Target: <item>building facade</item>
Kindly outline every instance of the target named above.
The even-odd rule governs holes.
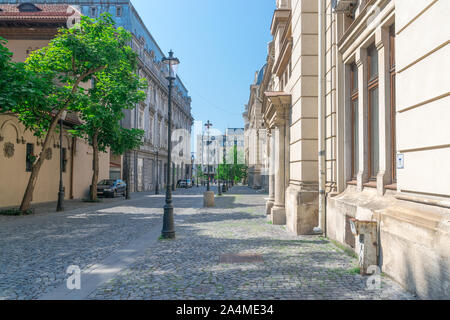
[[[139,149],[128,152],[122,156],[111,155],[109,173],[112,178],[121,178],[127,181],[132,192],[151,191],[158,185],[160,189],[166,186],[167,164],[168,100],[168,82],[165,78],[168,69],[162,62],[165,53],[161,50],[130,1],[126,0],[92,0],[88,1],[78,0],[34,0],[27,2],[41,6],[51,7],[57,4],[71,5],[83,15],[94,18],[105,12],[110,13],[117,26],[122,27],[131,32],[133,37],[130,45],[138,55],[138,73],[140,77],[147,79],[149,85],[145,101],[131,110],[124,110],[125,117],[122,121],[122,126],[126,128],[137,128],[145,131],[144,143]],[[193,120],[191,112],[191,99],[186,88],[178,76],[174,83],[172,94],[172,141],[173,147],[171,171],[174,185],[177,180],[191,176],[191,166],[190,137]],[[19,3],[24,1],[10,0],[0,0],[0,3]],[[77,13],[72,14],[75,18]]]
[[[268,171],[266,166],[267,162],[265,158],[266,153],[262,151],[266,149],[266,133],[265,124],[263,120],[261,111],[264,92],[261,89],[261,87],[264,75],[265,66],[258,72],[256,72],[254,82],[250,87],[250,95],[248,104],[245,107],[245,111],[243,115],[245,126],[245,130],[244,134],[245,138],[244,147],[245,163],[248,168],[248,186],[255,189],[268,189]]]
[[[268,142],[265,150],[269,163],[269,197],[267,211],[274,224],[286,224],[287,230],[296,234],[311,234],[320,231],[352,249],[359,255],[362,271],[375,266],[423,298],[449,297],[450,261],[450,204],[450,168],[447,164],[450,158],[449,101],[449,51],[450,27],[445,13],[450,11],[450,2],[443,0],[358,0],[350,1],[328,0],[278,0],[271,27],[273,40],[268,47],[267,65],[260,90],[264,92],[261,113],[266,125]]]
[[[41,168],[33,196],[32,203],[38,203],[56,201],[58,197],[59,185],[60,151],[62,147],[63,154],[63,180],[66,199],[79,199],[88,197],[93,173],[93,149],[85,140],[70,136],[67,131],[81,122],[76,114],[69,114],[63,123],[63,137],[62,146],[57,131],[52,135],[50,148],[45,151],[45,160]],[[56,34],[58,28],[67,26],[67,5],[54,5],[48,6],[28,4],[4,4],[0,3],[0,36],[8,40],[6,47],[13,53],[12,60],[18,62],[24,62],[31,52],[47,45]],[[6,114],[0,114],[0,175],[2,182],[0,186],[0,207],[17,207],[21,201],[29,179],[32,163],[28,157],[37,155],[42,152],[43,140],[36,137],[21,124],[15,116]],[[110,152],[99,153],[99,180],[109,178]]]
[[[363,0],[346,3],[342,1],[326,1],[324,49],[326,90],[324,99],[326,124],[326,226],[328,235],[358,252],[364,251],[367,260],[423,298],[449,298],[450,274],[450,206],[448,202],[450,195],[450,165],[440,165],[439,158],[448,163],[450,158],[449,102],[450,84],[448,80],[450,69],[449,57],[450,29],[446,12],[450,12],[449,1]],[[365,233],[373,232],[375,241],[374,250],[365,252],[361,242]],[[356,239],[351,236],[352,222],[362,226]]]
[[[197,136],[196,142],[197,164],[201,166],[203,174],[208,174],[208,164],[209,166],[209,175],[214,176],[217,172],[218,166],[225,163],[229,165],[232,164],[245,164],[245,157],[244,152],[245,148],[244,143],[245,139],[244,132],[244,128],[227,128],[224,135],[216,130],[211,130],[209,136],[207,131],[202,134]]]
[[[113,157],[111,163],[111,174],[117,174],[120,169],[124,179],[128,181],[131,192],[154,191],[157,184],[160,190],[165,187],[167,174],[168,118],[168,82],[165,78],[167,71],[162,61],[165,54],[160,48],[143,22],[138,13],[129,0],[85,1],[70,0],[62,1],[78,6],[83,14],[94,18],[105,12],[109,12],[118,26],[121,26],[132,33],[133,38],[130,45],[138,55],[138,73],[141,78],[147,79],[149,86],[147,90],[146,100],[134,109],[130,110],[124,110],[125,117],[122,121],[122,126],[126,128],[137,128],[145,131],[143,145],[137,150],[129,151],[122,157]],[[179,77],[177,77],[172,92],[172,162],[171,166],[172,174],[172,185],[176,185],[177,180],[191,177],[191,164],[190,137],[193,120],[191,112],[191,99],[186,88]]]

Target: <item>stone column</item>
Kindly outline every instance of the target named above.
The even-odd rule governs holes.
[[[275,200],[274,205],[272,209],[272,223],[275,225],[282,225],[286,224],[285,197],[285,129],[285,123],[278,123],[275,132],[274,131],[275,137],[274,141],[275,143],[275,154],[274,156],[275,160],[274,164],[275,182]]]
[[[359,171],[357,177],[357,189],[361,192],[364,187],[363,185],[368,181],[369,177],[368,158],[368,134],[367,130],[368,126],[368,110],[367,106],[368,104],[367,81],[367,50],[364,48],[359,48],[356,53],[356,63],[358,70],[358,96],[359,132]]]
[[[275,160],[274,155],[274,146],[275,144],[274,139],[275,139],[273,130],[268,128],[267,132],[268,144],[268,154],[269,170],[269,174],[268,178],[269,182],[269,198],[267,199],[266,206],[266,213],[267,215],[271,215],[275,199],[275,187],[274,164]]]
[[[385,186],[391,183],[391,156],[390,158],[391,145],[390,134],[392,134],[390,127],[390,77],[389,68],[390,60],[388,48],[389,48],[389,30],[380,26],[376,31],[375,38],[375,43],[378,51],[379,79],[379,160],[379,171],[377,175],[377,192],[381,197],[385,191]]]

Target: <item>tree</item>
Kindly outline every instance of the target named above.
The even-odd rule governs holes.
[[[110,15],[104,13],[99,19],[93,19],[83,16],[79,24],[70,29],[60,29],[56,37],[45,47],[32,53],[26,62],[25,69],[35,73],[50,85],[41,95],[42,100],[38,101],[32,98],[28,98],[18,104],[9,106],[9,110],[17,115],[21,122],[38,137],[45,137],[42,150],[32,167],[30,178],[20,207],[21,212],[28,210],[40,169],[45,160],[44,153],[50,144],[50,139],[56,129],[59,120],[64,112],[80,112],[90,105],[88,96],[82,84],[92,80],[93,76],[105,70],[120,68],[128,42],[131,40],[130,34],[122,28],[115,28],[114,23]]]
[[[74,133],[83,136],[88,139],[93,148],[94,169],[92,179],[90,196],[92,201],[97,200],[97,188],[99,168],[99,152],[105,152],[108,146],[114,154],[123,154],[128,150],[138,148],[142,143],[144,131],[137,129],[125,129],[120,126],[120,121],[124,116],[122,109],[134,109],[135,105],[145,99],[145,92],[141,90],[146,88],[147,84],[145,80],[140,80],[135,73],[137,62],[137,57],[130,47],[124,47],[122,60],[117,68],[109,68],[104,70],[94,77],[95,83],[93,88],[89,89],[89,106],[81,112],[81,116],[83,124],[75,128]]]
[[[26,69],[26,64],[19,62],[16,63],[11,61],[12,54],[5,46],[8,41],[0,37],[0,113],[7,113],[14,114],[21,105],[31,105],[40,106],[46,97],[51,91],[53,85],[52,80],[53,78],[51,73],[37,73]]]

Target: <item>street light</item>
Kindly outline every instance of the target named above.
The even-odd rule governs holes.
[[[171,187],[170,183],[171,183],[171,148],[172,147],[171,143],[172,107],[171,95],[173,86],[173,82],[176,78],[176,74],[179,63],[180,63],[178,59],[173,56],[173,52],[171,50],[168,57],[163,58],[162,61],[168,67],[169,75],[165,78],[169,81],[168,88],[168,144],[167,175],[166,196],[164,210],[163,225],[162,234],[162,238],[169,239],[175,239],[175,233],[173,211]]]
[[[209,151],[210,137],[210,133],[209,131],[212,126],[212,123],[208,120],[205,126],[207,129],[207,169],[208,167],[207,174],[207,190],[209,193],[210,189],[210,173],[209,156]]]
[[[67,114],[67,111],[63,111],[61,115],[59,120],[60,132],[60,175],[59,188],[58,197],[57,208],[57,212],[60,212],[64,211],[63,204],[64,199],[65,195],[65,192],[63,184],[63,168],[64,164],[63,153],[63,136],[62,132],[63,128],[62,129],[63,122],[66,118]]]
[[[194,169],[194,161],[195,159],[194,154],[191,154],[191,184],[193,187],[194,183],[193,179],[194,175],[193,173]]]

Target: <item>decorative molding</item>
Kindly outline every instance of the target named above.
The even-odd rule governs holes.
[[[9,159],[10,158],[12,158],[14,156],[15,150],[14,144],[10,142],[6,142],[4,145],[3,149],[4,153],[4,156]]]
[[[51,160],[52,158],[53,153],[51,148],[47,148],[44,153],[44,158],[47,160]]]

